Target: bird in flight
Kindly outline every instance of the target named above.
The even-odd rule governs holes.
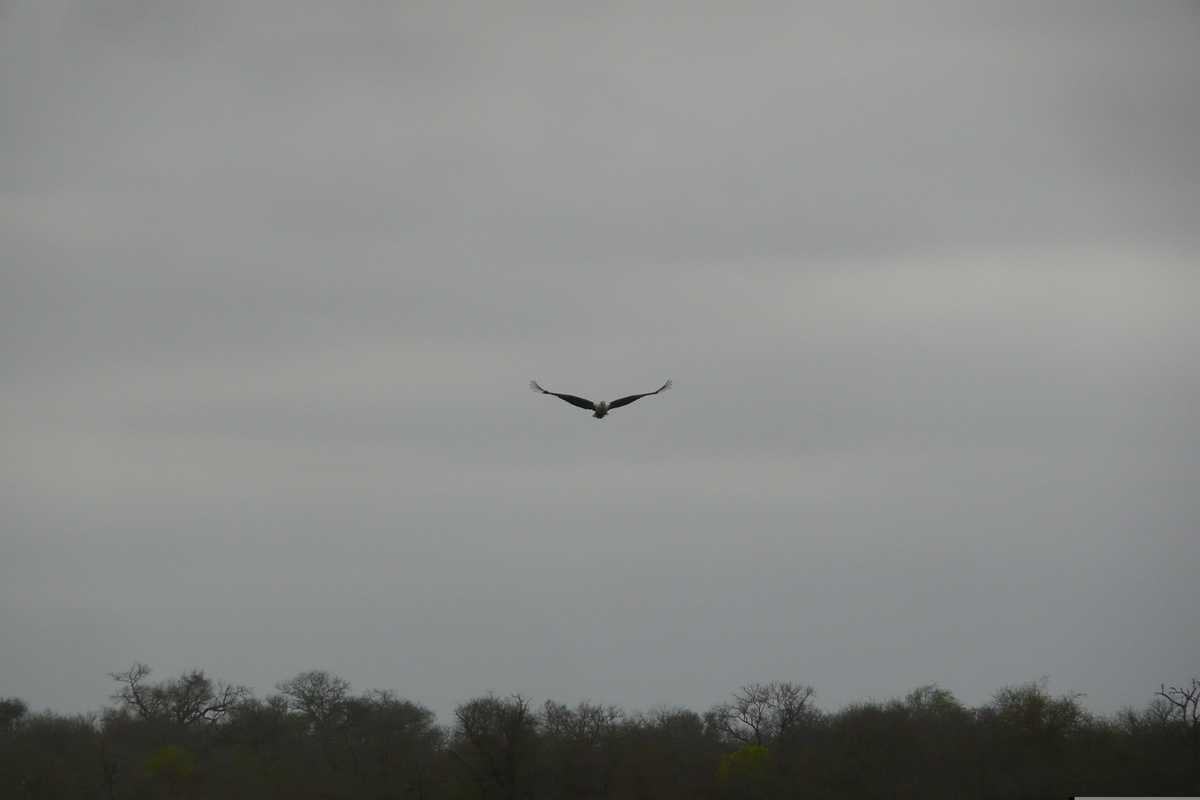
[[[595,402],[573,395],[550,392],[539,386],[536,381],[530,381],[530,385],[533,390],[541,393],[555,396],[571,404],[594,412],[593,417],[598,418],[604,418],[610,410],[627,405],[643,397],[654,395],[671,388],[672,380],[667,380],[662,387],[655,391],[623,397],[610,402],[604,401]]]

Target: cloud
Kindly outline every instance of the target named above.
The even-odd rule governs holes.
[[[1196,30],[1191,8],[1110,4],[818,9],[433,5],[95,2],[9,4],[0,38],[0,247],[3,257],[0,493],[5,500],[2,635],[33,644],[7,660],[0,692],[74,711],[104,702],[106,673],[140,658],[164,674],[193,667],[264,690],[303,669],[326,668],[448,709],[487,688],[636,704],[716,702],[747,680],[811,680],[829,704],[940,682],[975,702],[1004,684],[1059,671],[1106,710],[1133,701],[1195,655],[1162,634],[1189,592],[1176,549],[1193,526],[1199,338],[1196,268]],[[609,398],[675,381],[677,389],[599,420],[526,390],[531,377],[556,390]]]

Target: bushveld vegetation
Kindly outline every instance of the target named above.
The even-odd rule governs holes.
[[[278,684],[276,693],[260,699],[245,687],[212,681],[201,670],[153,683],[148,666],[137,664],[114,677],[113,705],[97,713],[74,716],[30,712],[21,699],[0,700],[0,798],[327,798],[483,800],[619,798],[941,798],[1200,793],[1200,680],[1181,687],[1163,686],[1146,708],[1104,717],[1089,714],[1078,695],[1051,696],[1042,680],[1000,689],[986,705],[969,709],[938,685],[917,688],[902,699],[854,703],[831,713],[816,708],[813,687],[786,682],[747,685],[705,713],[675,707],[628,714],[615,706],[546,702],[539,706],[521,695],[477,697],[456,707],[451,724],[439,727],[431,710],[384,690],[353,694],[348,682],[323,671],[306,672]]]

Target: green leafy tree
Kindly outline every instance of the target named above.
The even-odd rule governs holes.
[[[718,766],[716,775],[724,797],[761,798],[768,793],[767,785],[771,777],[770,770],[772,755],[767,747],[754,744],[745,744],[734,751],[723,756]]]
[[[979,716],[988,742],[984,784],[991,790],[1003,794],[1030,792],[1054,792],[1072,795],[1068,785],[1069,771],[1066,767],[1068,748],[1072,735],[1091,721],[1079,701],[1083,695],[1074,692],[1054,698],[1046,690],[1047,678],[1003,688],[994,695],[991,703],[981,709]]]

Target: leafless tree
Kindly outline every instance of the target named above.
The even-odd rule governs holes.
[[[537,737],[537,718],[530,708],[530,701],[519,694],[503,699],[491,694],[459,705],[455,711],[454,743],[448,752],[479,789],[484,798],[494,797],[512,800],[521,794],[520,789],[528,784],[528,773]]]
[[[717,725],[726,736],[743,744],[766,745],[784,740],[817,714],[809,702],[815,694],[813,687],[789,682],[750,683],[735,693],[732,703],[723,704],[714,709]]]
[[[1155,695],[1162,698],[1169,704],[1171,711],[1171,718],[1179,721],[1191,734],[1200,736],[1200,679],[1192,678],[1189,686],[1167,688],[1164,683]]]
[[[277,684],[276,689],[287,697],[292,708],[306,716],[319,730],[328,732],[344,720],[346,710],[345,703],[349,696],[350,684],[345,680],[322,670],[313,670],[301,673],[295,677]]]
[[[1166,720],[1181,726],[1191,751],[1191,781],[1195,790],[1200,791],[1200,679],[1192,678],[1188,686],[1174,687],[1167,688],[1164,683],[1155,696],[1165,701]]]
[[[171,722],[186,727],[212,726],[222,721],[237,703],[244,701],[251,695],[246,687],[215,683],[205,676],[203,670],[194,670],[178,678],[156,683],[146,682],[151,670],[146,664],[136,663],[124,673],[109,673],[122,687],[110,698],[142,719]]]
[[[567,798],[609,797],[614,768],[614,753],[616,744],[622,737],[623,712],[614,705],[603,706],[582,702],[573,708],[547,699],[538,718],[542,744],[542,770],[546,780],[555,790],[555,796]]]
[[[553,740],[593,745],[606,736],[612,735],[624,717],[624,712],[614,705],[602,706],[581,702],[573,710],[565,704],[547,700],[540,716],[540,723],[546,736]]]

